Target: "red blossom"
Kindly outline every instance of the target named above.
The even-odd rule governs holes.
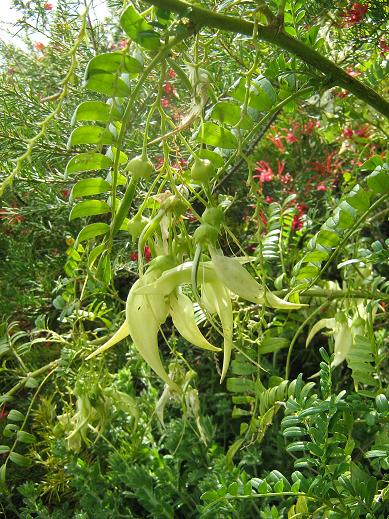
[[[254,169],[260,174],[258,175],[253,175],[253,178],[259,178],[261,184],[264,182],[269,182],[273,180],[274,174],[272,169],[266,161],[262,160],[258,162],[257,163],[257,168]]]
[[[134,251],[132,252],[131,252],[130,256],[130,260],[133,261],[137,261],[138,259],[138,252]]]
[[[280,136],[277,134],[274,136],[268,136],[268,138],[277,148],[279,150],[283,153],[285,153],[285,147],[282,141]]]
[[[290,144],[291,143],[297,143],[298,141],[298,140],[294,134],[292,133],[294,132],[289,131],[285,137],[286,142]]]
[[[359,77],[361,74],[361,72],[355,70],[351,67],[348,67],[346,70],[347,74],[351,76],[352,77]]]
[[[299,230],[302,228],[303,224],[301,220],[299,215],[295,215],[293,218],[292,225],[292,230]]]
[[[43,7],[44,7],[44,9],[49,11],[53,9],[53,4],[46,2],[48,3],[45,3]]]
[[[360,22],[367,12],[368,10],[368,5],[363,4],[359,3],[354,3],[342,16],[344,20],[344,27],[350,27]]]
[[[327,187],[323,184],[318,184],[316,189],[318,190],[316,191],[326,191],[327,189]]]
[[[4,404],[0,411],[0,421],[4,420],[8,416],[8,412],[6,412],[6,408],[5,404]]]
[[[344,98],[348,96],[349,94],[349,92],[345,90],[340,90],[342,91],[337,91],[333,94],[337,97],[340,98]]]
[[[354,132],[353,131],[351,128],[346,128],[343,132],[343,136],[349,139],[350,138],[352,137]]]
[[[280,182],[285,185],[289,184],[293,179],[290,173],[286,173],[286,174],[280,177]]]
[[[155,166],[157,170],[161,168],[164,164],[164,158],[160,156],[159,156],[155,158]]]
[[[303,134],[307,134],[306,135],[310,134],[314,131],[315,127],[315,121],[311,120],[304,124],[303,130]]]
[[[273,198],[270,196],[266,196],[265,198],[265,202],[269,204],[273,202]]]
[[[127,39],[123,39],[118,42],[118,47],[122,49],[123,49],[128,45],[128,41]]]
[[[379,43],[378,45],[380,49],[380,55],[383,56],[387,53],[389,52],[389,45],[387,42],[385,38],[382,38]]]
[[[168,108],[169,106],[169,100],[166,98],[162,98],[161,100],[161,104],[163,108]]]
[[[361,138],[368,138],[369,136],[369,126],[370,125],[366,124],[355,131],[354,134]]]
[[[146,246],[144,248],[144,254],[146,261],[150,261],[151,259],[151,251],[150,247]]]
[[[38,51],[43,52],[44,48],[45,50],[45,45],[41,42],[37,42],[34,44],[34,48]]]
[[[164,90],[166,94],[168,94],[172,93],[173,88],[171,84],[168,82],[166,82],[163,86],[163,90]]]
[[[70,190],[66,189],[65,189],[61,191],[62,196],[66,199],[68,199],[70,195]]]
[[[169,69],[168,72],[168,76],[172,79],[174,79],[175,78],[177,74],[176,73],[173,69]]]
[[[261,211],[259,214],[259,217],[261,221],[264,226],[267,226],[267,220],[265,216]]]

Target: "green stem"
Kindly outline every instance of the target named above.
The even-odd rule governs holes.
[[[111,226],[111,239],[119,230],[130,209],[136,190],[138,182],[138,178],[132,177],[129,183],[123,198],[121,202],[117,212],[112,221]]]
[[[348,74],[334,63],[306,44],[288,34],[275,25],[258,25],[258,39],[274,44],[298,57],[304,62],[312,66],[323,73],[327,80],[349,91],[357,97],[368,104],[387,117],[389,117],[389,103],[375,91]],[[254,23],[239,18],[218,13],[194,5],[181,0],[148,0],[151,4],[177,13],[190,19],[198,30],[202,27],[210,27],[252,36],[254,28]]]

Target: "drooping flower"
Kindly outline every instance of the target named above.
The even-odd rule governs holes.
[[[269,204],[273,202],[273,198],[270,196],[266,196],[265,198],[265,202]]]
[[[144,248],[144,253],[145,259],[147,262],[151,260],[151,251],[150,247],[146,246]]]
[[[351,128],[345,128],[347,129],[343,130],[343,136],[349,139],[350,138],[352,137],[354,132],[353,131]]]
[[[169,69],[168,72],[168,76],[172,79],[174,79],[175,78],[177,74],[176,73],[173,69]]]
[[[166,82],[163,86],[163,90],[164,90],[166,94],[170,94],[171,93],[173,88],[171,84],[172,83]]]

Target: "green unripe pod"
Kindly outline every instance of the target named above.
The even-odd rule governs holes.
[[[140,155],[135,157],[129,161],[126,167],[126,171],[130,172],[133,177],[138,179],[142,178],[145,179],[149,178],[154,170],[154,167],[152,163],[148,158],[147,155]]]
[[[196,230],[193,235],[193,237],[195,244],[199,244],[203,245],[208,244],[215,244],[217,241],[219,232],[217,228],[211,225],[206,224],[202,224]]]
[[[188,205],[186,201],[176,195],[171,195],[161,203],[161,208],[167,213],[172,213],[176,216],[179,216],[184,213],[187,209]]]
[[[211,207],[206,209],[202,215],[201,218],[202,223],[207,224],[213,226],[219,230],[221,226],[224,222],[224,213],[221,207]]]
[[[196,158],[191,168],[191,179],[197,182],[202,183],[208,183],[215,174],[215,168],[213,164],[208,159],[204,159]]]

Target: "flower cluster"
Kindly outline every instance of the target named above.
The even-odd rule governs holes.
[[[366,14],[368,10],[368,5],[359,3],[354,3],[346,12],[342,14],[343,22],[345,27],[350,27],[360,22]]]

